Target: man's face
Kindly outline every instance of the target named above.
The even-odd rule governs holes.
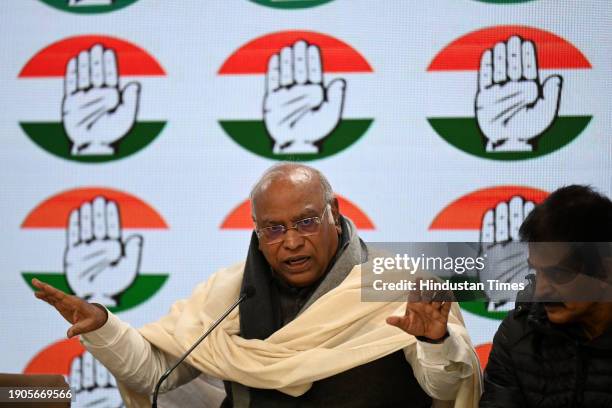
[[[279,225],[289,228],[296,222],[308,217],[322,217],[318,232],[313,235],[303,236],[295,229],[286,230],[280,242],[269,244],[260,237],[259,248],[274,271],[291,286],[302,287],[310,285],[321,279],[338,248],[338,235],[341,231],[339,226],[334,223],[339,218],[337,201],[326,212],[322,188],[318,179],[310,177],[306,174],[297,174],[273,180],[261,189],[255,200],[256,229]]]
[[[543,302],[549,320],[556,324],[580,323],[588,316],[597,305],[595,301],[587,301],[591,294],[594,299],[600,287],[597,280],[580,273],[580,265],[573,264],[569,259],[570,251],[566,244],[558,243],[529,243],[529,264],[536,272],[536,283],[535,298]],[[578,301],[574,299],[583,299],[586,301]]]

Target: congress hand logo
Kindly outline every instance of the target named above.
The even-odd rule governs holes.
[[[525,277],[528,272],[526,245],[519,245],[519,229],[524,220],[534,207],[534,203],[519,196],[513,196],[508,202],[502,201],[493,209],[487,210],[484,215],[480,235],[480,256],[485,256],[489,267],[480,271],[479,281],[485,283],[489,280],[495,280],[506,283],[526,283]],[[485,292],[488,297],[497,300],[488,302],[487,309],[490,313],[510,310],[514,308],[514,301],[517,291],[509,290],[502,294],[498,291],[492,296],[489,285],[485,284]]]
[[[266,78],[266,92],[263,105],[263,113],[266,130],[274,141],[273,152],[277,154],[298,153],[319,153],[319,148],[315,143],[320,142],[331,134],[340,122],[346,87],[346,80],[338,78],[325,85],[323,78],[321,55],[319,48],[304,41],[298,41],[291,47],[283,47],[279,54],[273,54],[269,60]]]
[[[127,135],[133,127],[136,121],[140,89],[140,84],[132,81],[120,90],[116,55],[112,49],[104,49],[102,45],[96,44],[89,50],[84,50],[69,60],[66,70],[64,96],[62,106],[62,121],[66,134],[72,143],[71,155],[114,155],[115,149],[114,144]]]
[[[536,51],[534,43],[530,41],[523,41],[519,36],[512,36],[505,42],[498,42],[493,49],[488,49],[482,54],[478,79],[478,89],[475,102],[475,113],[480,130],[487,140],[486,152],[504,152],[533,151],[533,143],[552,125],[558,114],[563,81],[560,75],[551,75],[541,82],[539,76]]]
[[[70,375],[70,385],[75,394],[74,398],[78,407],[105,408],[120,408],[124,407],[115,379],[101,363],[93,357],[91,353],[86,351],[80,356],[75,357],[71,364]]]
[[[142,252],[143,238],[139,235],[133,235],[123,241],[122,236],[118,205],[112,201],[108,201],[103,197],[97,197],[91,202],[84,202],[80,208],[72,211],[70,215],[67,231],[67,246],[64,258],[64,268],[68,284],[73,292],[78,296],[92,302],[100,303],[106,306],[116,306],[115,296],[122,292],[133,283],[139,272]]]

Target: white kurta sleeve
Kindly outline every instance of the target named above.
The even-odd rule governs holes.
[[[108,320],[103,326],[94,331],[81,335],[81,342],[92,355],[98,360],[113,374],[115,378],[134,390],[141,393],[152,393],[159,378],[170,366],[176,362],[177,358],[161,351],[146,340],[137,330],[121,320],[113,314],[108,311]],[[201,373],[186,363],[183,363],[172,373],[160,388],[160,392],[166,392],[196,378]]]
[[[425,392],[434,399],[441,400],[454,400],[462,380],[471,376],[473,372],[472,361],[470,354],[474,352],[471,347],[457,331],[465,329],[449,322],[448,327],[449,337],[439,344],[433,344],[425,342],[417,341],[415,345],[403,349],[407,360],[411,365],[415,377]]]

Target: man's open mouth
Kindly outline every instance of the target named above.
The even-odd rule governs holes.
[[[304,266],[306,266],[311,258],[310,256],[297,256],[295,257],[291,257],[284,261],[284,262],[289,268],[294,269],[298,269]]]

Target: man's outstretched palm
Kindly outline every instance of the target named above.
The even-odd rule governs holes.
[[[438,340],[444,337],[447,332],[447,326],[448,318],[452,302],[446,301],[442,302],[438,301],[432,301],[432,294],[429,292],[422,292],[419,290],[414,290],[410,292],[404,316],[393,316],[386,319],[387,323],[397,327],[412,335],[424,337],[434,340]]]
[[[107,319],[106,311],[101,308],[89,303],[78,297],[73,295],[69,295],[37,279],[33,279],[32,284],[37,290],[34,295],[52,306],[72,325],[67,332],[67,337],[71,337],[98,329],[103,326]]]
[[[532,142],[542,135],[552,124],[557,117],[562,87],[562,78],[557,75],[550,76],[544,81],[540,83],[535,45],[530,41],[523,41],[517,36],[513,36],[506,42],[497,43],[493,49],[486,50],[481,58],[475,108],[479,128],[487,141],[485,150],[492,152],[533,151]]]
[[[335,79],[325,86],[323,80],[322,62],[319,48],[314,45],[309,45],[304,41],[298,41],[291,47],[284,47],[279,54],[270,57],[266,79],[266,91],[263,112],[266,130],[274,142],[273,152],[277,154],[306,153],[316,154],[320,149],[315,144],[330,135],[340,122],[344,100],[346,84],[343,79]]]
[[[126,135],[135,124],[138,107],[140,85],[134,82],[127,84],[123,89],[119,89],[119,81],[116,56],[114,51],[110,49],[105,49],[100,45],[95,45],[89,50],[81,51],[78,56],[71,58],[67,65],[64,95],[62,107],[62,120],[65,131],[72,144],[71,155],[110,155],[115,154],[114,144]]]

